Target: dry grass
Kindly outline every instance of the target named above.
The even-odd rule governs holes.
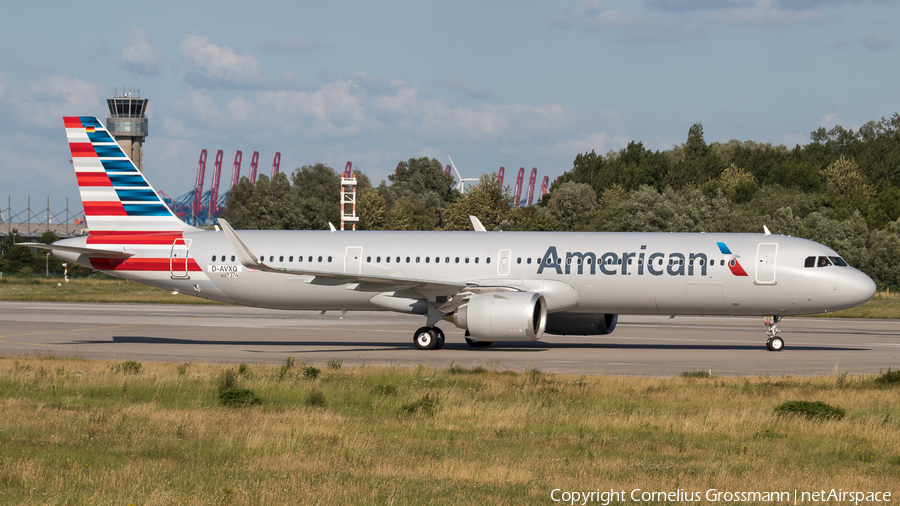
[[[0,503],[31,504],[471,504],[527,504],[550,501],[550,490],[642,489],[647,490],[814,490],[835,488],[900,492],[900,407],[896,402],[899,386],[878,386],[871,377],[769,378],[659,378],[581,377],[528,372],[347,367],[326,370],[316,379],[302,377],[303,363],[282,374],[279,367],[254,366],[238,378],[238,387],[254,390],[264,405],[238,410],[218,406],[217,383],[226,365],[145,363],[138,374],[128,374],[114,362],[77,359],[1,357],[0,370]],[[823,401],[847,410],[843,420],[815,420],[774,415],[773,408],[785,400]],[[433,410],[409,413],[403,408],[427,396],[435,401]],[[326,407],[307,407],[303,401],[312,390],[322,392]]]
[[[126,303],[202,304],[223,304],[182,294],[172,295],[170,291],[128,280],[114,279],[71,279],[67,284],[62,278],[56,279],[4,277],[0,282],[0,300],[17,301],[91,302]]]

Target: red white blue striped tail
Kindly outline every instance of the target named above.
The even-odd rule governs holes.
[[[88,227],[92,235],[127,232],[140,233],[165,232],[178,232],[195,229],[179,219],[164,202],[96,117],[91,116],[63,117]]]

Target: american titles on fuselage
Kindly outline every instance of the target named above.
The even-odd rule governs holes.
[[[606,252],[599,255],[593,252],[566,252],[564,257],[560,256],[556,246],[550,246],[545,253],[537,270],[537,274],[541,274],[546,270],[555,270],[556,274],[585,274],[596,275],[598,270],[605,275],[646,275],[660,276],[666,274],[672,276],[706,276],[710,261],[706,253],[648,252],[646,245],[642,245],[639,252]],[[727,262],[732,273],[737,276],[748,276],[734,255]],[[726,259],[721,259],[723,265]]]

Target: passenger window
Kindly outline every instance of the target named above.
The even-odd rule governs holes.
[[[566,263],[570,265],[572,262],[572,258],[570,257],[571,258],[567,258]]]
[[[530,265],[532,263],[532,259],[530,257],[526,259],[526,263]]]
[[[396,257],[396,263],[400,263],[401,261],[401,257],[397,256],[399,257]]]
[[[308,262],[312,262],[313,261],[313,257],[311,256],[308,257]]]
[[[490,257],[486,257],[486,263],[491,263],[491,259]]]
[[[217,257],[218,256],[214,255],[212,257],[212,262],[215,262]]]
[[[371,256],[368,256],[366,261],[368,262],[366,263],[371,263]]]
[[[303,258],[302,256],[298,256],[298,262],[302,262],[301,263],[303,262]]]
[[[235,257],[233,254],[231,257],[231,262],[234,262],[235,261]]]
[[[818,257],[818,262],[817,266],[819,267],[823,267],[830,266],[832,265],[831,261],[825,256],[822,256]]]
[[[440,258],[438,257],[435,258],[435,263],[440,263]]]
[[[331,263],[332,261],[332,256],[329,256],[328,258],[328,262]]]
[[[723,258],[721,261],[720,259],[720,266],[724,266],[725,262]]]
[[[390,256],[386,257],[386,263],[390,263],[390,257],[388,257]]]
[[[322,263],[320,262],[322,262],[322,258],[324,257],[320,256],[318,258],[318,262]]]
[[[465,257],[465,263],[467,263],[468,264],[470,260],[469,257]]]
[[[381,259],[381,257],[379,256],[377,257],[376,258],[376,263],[380,263]]]
[[[264,256],[261,256],[259,260],[261,261],[259,262],[264,262]]]
[[[617,265],[621,265],[622,264],[622,260],[621,258],[617,260]]]
[[[517,259],[517,264],[521,264],[522,262],[520,257],[518,258]]]
[[[476,264],[479,263],[479,257],[475,257],[475,262]]]
[[[628,265],[632,265],[632,263],[633,259],[629,258],[627,263]],[[589,261],[590,263],[590,260]]]
[[[274,256],[270,256],[270,260],[268,261],[273,262],[274,262]]]
[[[449,257],[445,257],[445,263],[449,263],[450,262],[450,258]]]
[[[416,258],[415,262],[418,263],[420,263],[420,257],[416,257]]]
[[[840,257],[829,257],[836,266],[848,266],[848,264]]]
[[[284,260],[284,259],[283,255],[279,257],[279,262],[283,262]]]
[[[291,256],[289,258],[289,262],[293,262],[293,258],[295,257]]]
[[[660,258],[658,264],[658,265],[662,266],[660,265],[663,265],[663,260],[664,259]]]
[[[425,261],[426,263],[430,263],[430,257],[426,257]]]
[[[406,263],[410,263],[411,257],[406,257]]]
[[[460,262],[460,258],[458,257],[455,258],[455,263],[459,264],[458,263]]]
[[[805,259],[804,266],[806,268],[810,268],[815,267],[816,261],[816,257],[814,256],[810,256]]]

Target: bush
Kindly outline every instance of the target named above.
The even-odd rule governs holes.
[[[683,378],[706,378],[704,379],[712,378],[712,373],[709,371],[694,370],[696,371],[686,371],[682,372],[680,376]]]
[[[219,399],[223,406],[234,408],[247,407],[255,405],[261,405],[262,401],[250,389],[232,388],[227,388],[219,391]]]
[[[142,372],[142,364],[135,361],[129,360],[115,365],[113,368],[114,371],[118,373],[135,375]]]
[[[235,388],[237,384],[237,375],[233,369],[229,369],[221,373],[217,381],[219,391],[222,392],[222,391]]]
[[[334,358],[330,360],[329,360],[327,364],[328,369],[336,370],[341,369],[343,361]]]
[[[900,370],[896,370],[892,371],[890,367],[887,372],[876,377],[874,381],[876,384],[883,385],[891,385],[900,384]]]
[[[250,376],[250,370],[248,365],[242,362],[243,363],[240,363],[238,367],[237,374],[240,376]]]
[[[324,395],[325,394],[318,390],[311,390],[307,395],[304,401],[304,405],[310,407],[326,407],[326,400]]]
[[[453,375],[460,374],[482,374],[488,372],[488,370],[481,366],[474,366],[470,369],[460,366],[454,363],[452,363],[447,367],[446,372]]]
[[[295,361],[293,357],[288,356],[284,360],[284,362],[279,371],[278,378],[283,379],[287,374],[290,369],[294,367]]]
[[[408,415],[423,414],[429,416],[433,416],[437,405],[437,400],[429,394],[426,395],[416,400],[404,405],[401,409],[402,412]]]
[[[313,366],[304,367],[301,373],[301,377],[309,379],[314,379],[318,378],[321,372],[319,369]]]
[[[842,408],[835,407],[820,401],[786,401],[775,408],[775,413],[780,415],[785,414],[803,415],[809,418],[840,419],[845,416],[845,412]]]

